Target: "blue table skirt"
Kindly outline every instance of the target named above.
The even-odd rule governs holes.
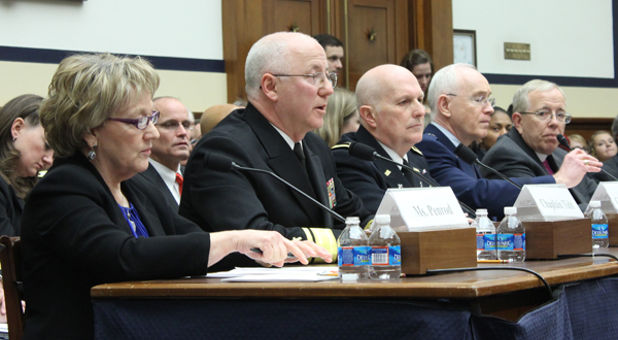
[[[93,299],[96,339],[215,339],[232,338],[273,339],[389,338],[428,339],[580,339],[618,339],[618,278],[605,278],[561,286],[555,290],[555,299],[522,316],[516,323],[491,316],[474,314],[464,305],[456,303],[366,299],[276,300],[253,299],[249,300],[155,299]]]

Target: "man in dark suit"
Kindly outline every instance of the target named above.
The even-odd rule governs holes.
[[[308,132],[322,126],[328,96],[332,94],[337,75],[327,72],[327,62],[323,48],[312,37],[299,33],[280,32],[263,37],[251,47],[246,60],[246,89],[249,103],[245,109],[236,110],[225,118],[198,143],[190,158],[185,171],[185,184],[179,212],[209,231],[233,228],[275,230],[289,238],[299,238],[312,240],[330,250],[335,259],[337,250],[336,239],[344,225],[311,202],[268,175],[260,173],[240,171],[219,171],[209,168],[208,157],[210,153],[218,154],[240,165],[272,171],[343,216],[359,216],[365,220],[368,216],[359,198],[347,190],[337,176],[334,161],[327,145],[317,135]]]
[[[413,146],[422,139],[425,110],[423,104],[423,93],[415,76],[408,70],[399,66],[387,64],[376,67],[366,72],[359,80],[356,87],[356,93],[361,121],[361,126],[358,131],[344,135],[338,145],[333,146],[333,155],[336,161],[338,175],[345,186],[359,196],[367,209],[375,214],[387,188],[428,186],[400,165],[396,165],[380,159],[367,161],[348,155],[349,142],[356,142],[368,145],[381,155],[401,164],[407,164],[426,176],[428,167],[420,151]]]
[[[451,187],[458,199],[473,208],[486,208],[492,217],[500,219],[503,215],[503,208],[514,203],[520,190],[506,181],[482,178],[477,166],[466,163],[453,152],[459,144],[467,145],[486,136],[493,104],[489,84],[485,77],[472,66],[464,64],[452,64],[438,71],[434,76],[429,89],[428,100],[434,115],[434,121],[426,127],[422,141],[417,145],[423,153],[429,164],[431,174],[440,184]],[[541,177],[511,178],[518,184],[556,183],[554,177],[546,175]],[[575,174],[568,174],[570,179]]]
[[[596,188],[596,182],[585,174],[589,171],[597,172],[602,163],[582,150],[578,149],[568,152],[558,147],[559,143],[556,136],[564,133],[565,126],[570,122],[571,117],[566,111],[566,98],[564,92],[554,83],[536,79],[525,83],[515,94],[513,100],[513,111],[512,118],[514,127],[491,148],[483,159],[485,163],[508,176],[519,177],[528,177],[553,175],[557,183],[562,183],[567,186],[578,203],[587,204]],[[481,173],[485,176],[490,178],[495,175],[482,169]]]
[[[180,171],[180,163],[184,160],[188,159],[191,150],[190,145],[189,132],[192,126],[189,116],[189,112],[185,105],[177,99],[172,97],[160,97],[153,100],[155,109],[160,112],[160,116],[159,121],[156,125],[160,137],[152,142],[152,152],[149,161],[149,166],[146,171],[135,175],[161,190],[166,201],[173,211],[177,211],[182,191],[183,181],[183,177]]]

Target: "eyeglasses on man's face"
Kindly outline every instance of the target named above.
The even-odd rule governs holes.
[[[152,111],[152,114],[149,116],[143,116],[139,118],[135,119],[125,118],[113,118],[111,117],[106,120],[116,121],[124,123],[133,125],[140,130],[144,130],[152,120],[153,125],[157,123],[159,119],[160,113],[159,111]]]
[[[538,119],[544,122],[549,122],[554,116],[558,122],[566,124],[570,123],[571,119],[571,115],[563,111],[554,112],[548,109],[543,109],[533,112],[519,112],[522,114],[529,114],[533,115]]]
[[[472,102],[478,105],[483,106],[488,105],[492,107],[495,105],[495,98],[484,95],[478,95],[469,98]],[[445,94],[448,96],[458,96],[457,94],[449,93]]]
[[[319,87],[325,86],[325,80],[330,81],[332,87],[335,88],[337,84],[337,74],[334,72],[328,72],[316,72],[309,74],[272,74],[273,76],[278,77],[304,77],[309,80],[312,85]]]

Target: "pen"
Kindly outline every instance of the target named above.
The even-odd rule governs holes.
[[[506,263],[509,261],[505,260],[477,260],[477,263]]]
[[[251,248],[250,250],[255,253],[259,254],[263,254],[262,250],[258,248]],[[287,256],[288,259],[295,258],[297,257],[294,254],[290,253],[288,253]]]

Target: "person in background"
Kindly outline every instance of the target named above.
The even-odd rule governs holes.
[[[233,111],[242,107],[232,104],[222,104],[220,105],[215,105],[208,108],[203,112],[200,121],[200,129],[202,136],[210,131],[222,120],[226,117]]]
[[[154,140],[160,136],[155,124],[159,121],[159,112],[154,110],[152,99],[160,81],[150,63],[140,58],[122,58],[103,53],[99,55],[73,55],[61,61],[49,87],[49,97],[41,105],[41,121],[49,142],[58,157],[53,166],[26,199],[22,224],[21,244],[26,312],[24,339],[92,339],[94,335],[90,287],[108,282],[172,278],[206,274],[208,268],[228,254],[238,252],[264,263],[282,266],[291,252],[296,257],[292,260],[308,263],[306,256],[318,256],[330,261],[330,254],[313,243],[287,240],[277,232],[250,230],[208,233],[192,222],[169,210],[158,189],[133,180],[134,175],[146,169]]]
[[[329,96],[324,119],[324,123],[322,127],[316,130],[317,134],[325,140],[327,144],[331,147],[337,143],[343,134],[350,132],[356,132],[360,125],[359,114],[357,110],[356,99],[355,94],[346,89],[335,89],[333,95]]]
[[[409,51],[407,55],[403,57],[400,65],[411,71],[417,79],[422,91],[423,91],[425,100],[425,127],[431,122],[431,108],[427,103],[428,89],[433,74],[434,68],[431,56],[425,51],[421,49],[414,49]]]
[[[40,124],[39,115],[39,109],[42,97],[32,94],[25,94],[12,99],[0,109],[0,235],[16,236],[20,235],[21,220],[25,196],[28,194],[38,179],[39,172],[48,169],[53,161],[53,152],[46,142],[43,129]],[[6,310],[3,287],[0,283],[0,322],[6,322]]]
[[[589,147],[591,154],[603,162],[603,169],[611,175],[604,172],[601,172],[594,174],[594,178],[598,181],[611,181],[616,180],[610,176],[618,177],[618,158],[617,153],[618,151],[617,146],[610,132],[605,130],[601,130],[593,133],[590,139]]]
[[[614,139],[609,131],[600,130],[595,132],[591,136],[589,145],[590,147],[590,154],[594,156],[599,159],[599,161],[603,162],[617,155],[618,149],[614,140]]]
[[[194,146],[201,137],[202,135],[200,122],[195,120],[195,116],[193,112],[189,110],[188,109],[189,116],[189,120],[191,123],[191,127],[189,130],[190,143],[192,147]],[[186,160],[184,162],[183,166],[186,165]]]
[[[342,42],[337,38],[331,35],[327,34],[318,34],[313,37],[323,48],[326,54],[328,65],[328,72],[335,72],[340,77],[343,70],[344,52],[344,47]]]
[[[571,148],[578,148],[583,150],[587,152],[589,151],[589,147],[588,144],[583,136],[579,134],[572,134],[567,136]]]
[[[494,111],[491,115],[487,136],[481,139],[480,142],[475,142],[469,147],[474,150],[477,155],[478,159],[482,159],[488,150],[495,144],[499,137],[507,133],[512,128],[512,122],[510,116],[505,110],[498,106],[493,106]]]
[[[172,211],[177,211],[182,191],[183,177],[181,171],[181,162],[188,160],[191,151],[190,132],[193,125],[190,119],[189,111],[181,101],[173,97],[158,97],[153,100],[155,109],[159,112],[159,121],[155,124],[160,137],[152,141],[152,152],[150,156],[148,168],[135,176],[141,178],[151,185],[160,189]]]
[[[39,107],[43,98],[37,95],[27,94],[16,97],[6,103],[0,111],[0,206],[0,235],[16,236],[20,234],[20,224],[23,206],[23,200],[37,182],[40,171],[48,169],[53,163],[53,151],[46,142],[43,128],[40,124],[39,117]]]

